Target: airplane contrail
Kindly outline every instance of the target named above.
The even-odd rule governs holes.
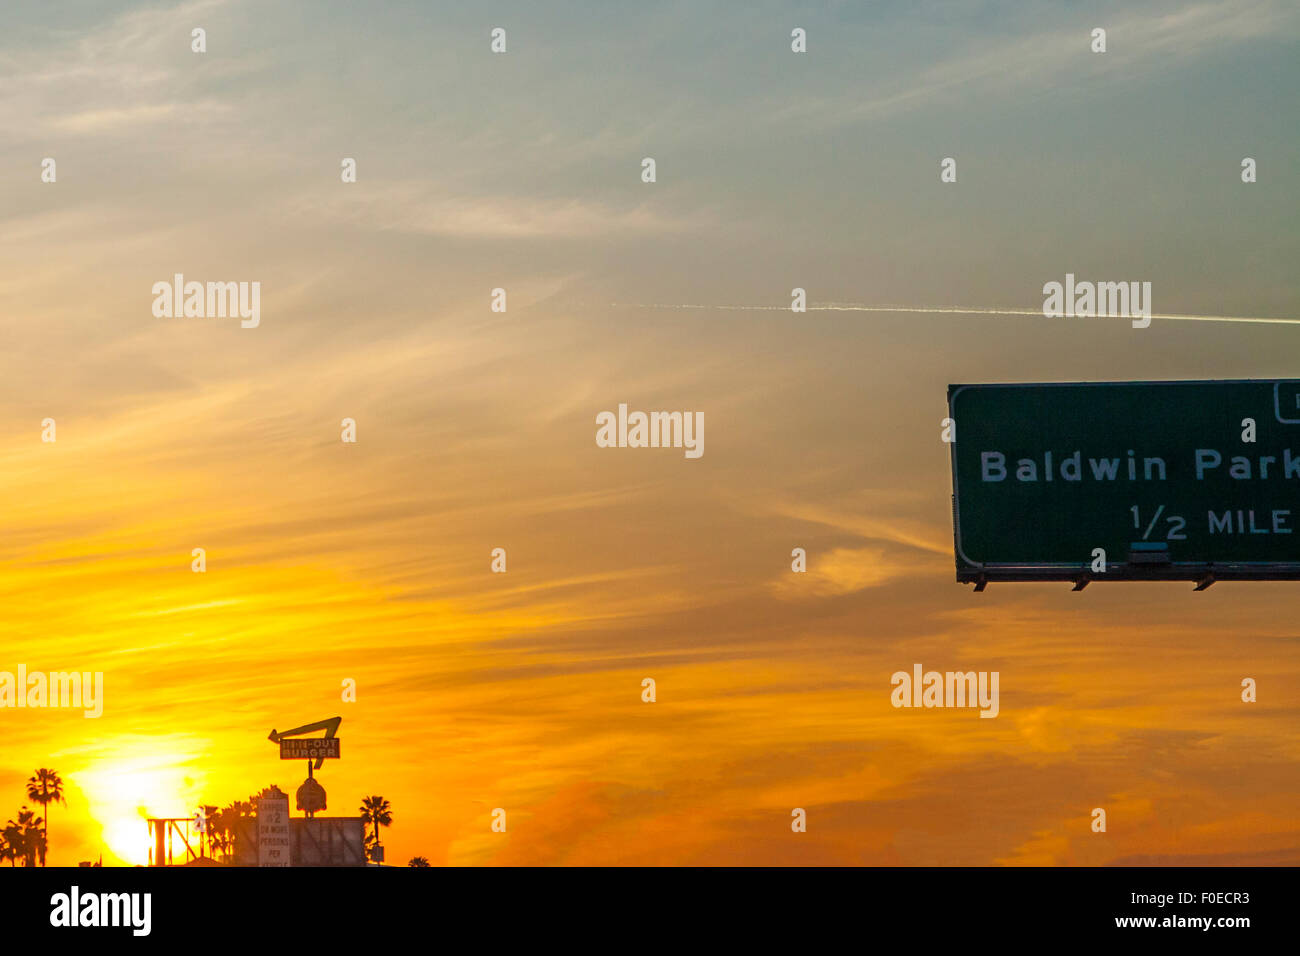
[[[883,313],[958,314],[1044,317],[1042,310],[993,308],[951,307],[938,308],[928,307],[878,306],[847,303],[828,303],[806,306],[807,311],[833,311]],[[752,305],[621,303],[614,302],[610,307],[649,309],[751,311],[790,311],[790,306]],[[1189,315],[1152,313],[1151,319],[1182,321],[1273,324],[1300,324],[1300,318]],[[1118,318],[1129,319],[1138,316],[1103,316],[1099,318]]]

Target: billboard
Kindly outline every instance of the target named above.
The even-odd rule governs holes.
[[[1300,380],[1241,380],[952,385],[948,389],[957,581],[975,583],[977,591],[993,580],[1073,580],[1078,590],[1093,580],[1191,580],[1202,590],[1217,580],[1300,580]]]
[[[312,819],[293,819],[291,834],[293,845],[293,866],[366,866],[364,846],[364,825],[362,819],[358,817],[316,817]]]
[[[364,848],[365,832],[361,817],[316,817],[312,819],[288,817],[287,796],[283,808],[283,822],[267,822],[265,832],[260,811],[258,817],[238,819],[234,825],[234,849],[232,863],[237,866],[367,866]],[[274,827],[276,831],[274,843],[264,839],[262,834]],[[279,820],[279,808],[275,807],[272,814]]]
[[[293,738],[281,737],[278,741],[280,749],[280,760],[337,758],[341,757],[341,738],[335,737],[303,738]]]

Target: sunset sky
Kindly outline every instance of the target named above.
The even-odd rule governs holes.
[[[17,1],[0,7],[0,552],[0,669],[103,671],[104,716],[65,710],[0,710],[0,825],[18,812],[34,768],[54,767],[67,782],[67,805],[52,808],[50,864],[145,862],[145,815],[177,816],[303,782],[301,763],[281,763],[267,733],[340,714],[343,757],[319,771],[332,814],[353,815],[368,793],[389,798],[388,862],[424,855],[434,864],[927,864],[1300,863],[1300,583],[1146,584],[995,584],[979,595],[954,580],[948,447],[939,438],[950,382],[1298,377],[1300,325],[1115,319],[818,309],[827,305],[1040,310],[1043,284],[1066,276],[1151,282],[1156,313],[1299,319],[1300,9],[1287,0],[1186,3],[451,3],[212,0],[179,4]],[[892,708],[890,674],[924,667],[1001,672],[1001,714]],[[595,416],[618,408],[703,411],[706,453],[597,448]],[[261,322],[153,316],[151,287],[179,272],[188,279],[261,282]],[[806,288],[812,311],[789,312],[791,288]],[[508,53],[489,52],[489,30],[507,29]],[[1241,183],[1241,158],[1257,159],[1259,182]],[[1089,52],[1092,28],[1107,29],[1108,52]],[[952,156],[959,181],[940,184],[939,161]],[[793,547],[807,549],[809,573],[791,573]],[[807,29],[808,53],[790,52],[792,28]],[[1258,703],[1240,701],[1242,677],[1258,681]],[[791,833],[793,807],[807,809],[808,833]],[[1108,832],[1090,832],[1092,808],[1107,809]],[[341,419],[356,419],[358,443],[340,442]],[[357,159],[357,183],[340,182],[342,158]],[[508,573],[489,572],[495,547],[507,549]],[[207,53],[190,52],[192,28],[207,30]],[[40,182],[42,158],[57,160],[57,183]],[[508,290],[508,312],[489,311],[495,287]],[[642,157],[657,159],[657,182],[641,182]],[[489,829],[495,807],[508,811],[507,833]]]

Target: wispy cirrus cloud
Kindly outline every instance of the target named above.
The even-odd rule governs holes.
[[[677,214],[653,202],[604,202],[592,199],[535,197],[486,192],[477,195],[443,192],[425,182],[401,181],[368,187],[362,195],[321,197],[318,192],[285,200],[284,211],[334,225],[346,225],[361,229],[474,239],[530,240],[662,236],[714,228],[718,222],[703,209]]]

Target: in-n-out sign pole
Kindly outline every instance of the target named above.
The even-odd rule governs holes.
[[[1300,580],[1300,380],[1239,380],[952,385],[947,396],[955,434],[951,447],[956,578],[981,590],[991,581],[1073,581],[1077,591],[1094,581],[1194,581],[1200,591],[1219,580]]]

